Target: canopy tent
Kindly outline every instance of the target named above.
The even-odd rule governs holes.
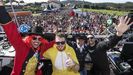
[[[46,7],[43,11],[43,13],[47,13],[54,12],[54,9],[53,11],[49,5],[48,4],[47,9]]]
[[[17,6],[20,4],[16,2],[12,2],[12,4],[12,5]],[[8,3],[4,4],[8,6],[11,5],[11,3],[9,1]]]
[[[54,12],[56,11],[52,10],[45,9],[44,8],[43,13],[47,13]]]
[[[12,2],[13,7],[14,6],[23,6],[27,4],[25,3],[24,3]],[[4,5],[8,6],[11,5],[11,3],[9,2]]]

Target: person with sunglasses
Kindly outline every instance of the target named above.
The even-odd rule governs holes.
[[[121,40],[123,33],[127,31],[131,24],[132,26],[133,22],[131,23],[129,23],[130,19],[130,17],[129,19],[126,15],[126,17],[123,17],[119,18],[119,23],[120,24],[116,25],[115,30],[116,28],[116,33],[108,37],[109,38],[100,42],[97,42],[95,39],[94,35],[91,35],[93,34],[87,36],[88,40],[87,39],[88,48],[92,61],[93,65],[91,71],[90,71],[92,75],[110,75],[109,61],[108,60],[106,52],[111,48],[112,48]]]
[[[76,40],[74,41],[68,41],[68,44],[74,49],[79,62],[80,68],[79,70],[80,74],[81,75],[87,75],[87,72],[85,66],[86,61],[85,63],[85,58],[88,52],[88,48],[86,44],[85,43],[86,39],[86,35],[84,34],[79,33],[79,34],[74,35],[76,36],[72,36],[76,38],[73,38]],[[89,60],[91,60],[90,58]]]
[[[93,52],[95,47],[96,47],[97,42],[94,36],[95,35],[89,34],[91,35],[87,35],[87,41],[86,39],[88,47],[89,48],[89,52]]]
[[[62,33],[58,33],[57,35],[56,33],[55,42],[54,46],[48,49],[43,55],[44,57],[50,59],[52,61],[53,71],[52,75],[79,75],[79,71],[78,73],[79,67],[79,63],[76,56],[74,49],[67,44],[66,41],[65,37]]]
[[[54,41],[49,43],[48,41],[44,39],[42,34],[43,32],[43,28],[39,26],[33,28],[31,33],[30,33],[24,38],[22,38],[22,37],[18,31],[17,26],[12,20],[5,8],[4,5],[3,0],[0,0],[0,23],[4,30],[6,34],[8,39],[11,44],[15,49],[16,53],[15,52],[14,65],[11,75],[40,75],[42,74],[38,72],[40,66],[39,62],[43,53],[49,48],[53,46],[54,42]]]

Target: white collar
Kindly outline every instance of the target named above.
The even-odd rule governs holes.
[[[81,45],[77,44],[77,47],[83,49],[84,47],[84,45],[80,46]]]

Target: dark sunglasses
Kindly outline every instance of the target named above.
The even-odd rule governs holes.
[[[89,37],[88,39],[95,39],[93,37]]]
[[[34,37],[36,36],[32,37],[33,40],[37,40],[41,41],[42,38],[40,37]]]
[[[56,42],[57,45],[64,45],[65,43],[65,41],[61,41],[63,42]]]

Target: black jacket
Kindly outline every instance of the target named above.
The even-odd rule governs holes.
[[[95,50],[91,53],[91,57],[93,62],[93,68],[91,72],[92,72],[92,75],[109,75],[110,72],[108,60],[106,52],[108,50],[111,48],[112,48],[117,44],[120,39],[121,41],[121,37],[115,36],[117,35],[113,35],[109,37],[108,40],[103,41],[96,44],[95,49],[93,48]]]
[[[76,42],[69,42],[69,46],[70,44],[71,48],[72,46],[75,51],[78,61],[79,61],[80,68],[79,72],[80,71],[84,70],[85,60],[85,58],[88,52],[88,47],[85,43],[84,46],[83,51],[81,53],[80,50],[77,45]]]

